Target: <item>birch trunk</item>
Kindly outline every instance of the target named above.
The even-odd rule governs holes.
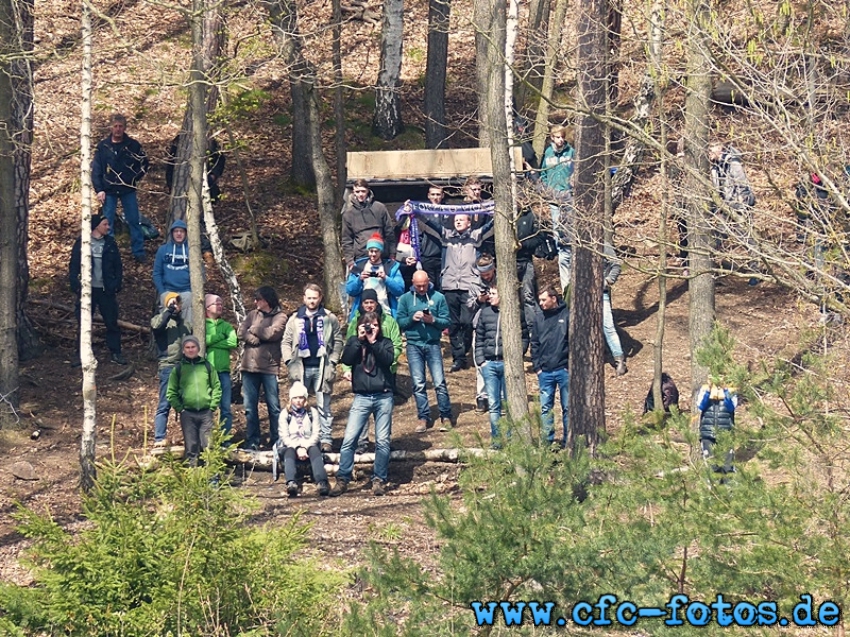
[[[91,165],[92,56],[92,32],[90,4],[85,0],[82,4],[82,23],[81,30],[83,53],[81,79],[81,126],[80,130],[81,156],[81,300],[80,353],[83,373],[82,390],[84,409],[80,455],[81,471],[81,486],[86,493],[94,487],[96,476],[95,454],[97,393],[96,388],[96,375],[97,362],[94,356],[91,344],[92,312],[91,303],[91,222],[92,200]]]
[[[400,77],[402,61],[403,33],[403,18],[404,4],[403,0],[384,0],[383,26],[381,44],[380,68],[376,90],[376,103],[373,124],[373,129],[376,135],[385,140],[392,140],[401,133],[403,128],[400,100]]]

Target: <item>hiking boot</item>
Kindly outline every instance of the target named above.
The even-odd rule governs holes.
[[[476,398],[476,404],[475,411],[478,413],[489,413],[489,402],[487,396],[480,396]]]
[[[323,442],[320,447],[320,451],[324,454],[325,453],[331,453],[333,452],[333,448],[331,443],[327,442]]]
[[[625,362],[625,358],[626,357],[622,356],[615,359],[616,365],[616,372],[617,376],[622,376],[626,374],[628,370]]]
[[[330,491],[330,486],[328,480],[324,480],[317,483],[317,489],[318,495],[324,497],[329,495]]]
[[[299,484],[295,481],[288,481],[286,489],[289,497],[296,497],[299,492]]]
[[[349,481],[336,478],[334,486],[329,493],[330,497],[336,497],[340,496],[345,493],[348,489]]]
[[[415,430],[415,433],[424,433],[426,432],[428,428],[428,424],[429,424],[427,419],[420,419],[418,425]]]
[[[386,482],[378,478],[374,478],[372,482],[372,491],[373,495],[377,496],[381,496],[385,495],[386,491]]]
[[[110,360],[114,363],[121,365],[127,365],[128,363],[127,359],[119,352],[117,353],[112,353]]]
[[[443,417],[445,418],[441,418],[441,422],[440,431],[443,432],[447,432],[453,429],[453,423],[451,419]]]

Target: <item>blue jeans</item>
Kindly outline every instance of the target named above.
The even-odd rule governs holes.
[[[218,372],[218,376],[220,381],[222,394],[221,395],[219,419],[221,422],[222,431],[226,434],[230,434],[232,427],[232,413],[231,409],[232,399],[232,379],[229,371]]]
[[[348,483],[352,478],[355,451],[361,431],[366,425],[371,414],[375,416],[375,459],[372,479],[379,479],[386,482],[387,478],[390,453],[390,445],[392,422],[393,396],[392,392],[383,392],[368,394],[355,394],[350,410],[340,454],[339,469],[337,473],[337,479]]]
[[[419,419],[431,420],[429,403],[426,391],[426,374],[425,369],[426,363],[430,372],[437,398],[438,406],[441,418],[452,418],[452,409],[444,373],[442,352],[440,344],[421,345],[407,341],[406,350],[409,370],[413,386],[413,394]]]
[[[622,357],[623,353],[621,343],[617,333],[613,317],[610,296],[610,292],[603,292],[603,330],[605,338],[612,355],[616,359]]]
[[[312,391],[316,397],[316,404],[320,422],[320,443],[332,443],[332,418],[330,409],[331,393],[321,392],[322,380],[321,375],[319,374],[321,367],[312,367],[304,366],[303,383],[309,392]],[[330,365],[330,362],[326,362],[325,365]]]
[[[480,369],[483,376],[488,397],[491,438],[494,442],[498,441],[500,436],[498,425],[500,419],[502,415],[502,400],[507,398],[504,371],[504,361],[486,361]]]
[[[264,388],[270,423],[270,444],[273,445],[278,439],[278,424],[280,412],[280,406],[277,377],[275,374],[267,374],[242,371],[242,390],[246,419],[246,433],[245,446],[260,445],[261,436],[258,410],[260,385]]]
[[[144,237],[140,224],[140,216],[136,191],[132,190],[119,195],[107,193],[102,208],[103,215],[109,220],[110,228],[110,235],[114,236],[115,218],[118,202],[120,199],[125,220],[130,230],[131,249],[134,256],[144,256]]]
[[[553,409],[556,389],[560,391],[560,402],[562,411],[563,429],[563,440],[566,444],[568,431],[568,401],[569,391],[568,386],[569,376],[567,368],[550,372],[542,371],[538,373],[539,392],[541,408],[542,434],[549,443],[554,442],[555,438]]]
[[[165,440],[167,433],[167,426],[170,409],[170,405],[166,398],[167,387],[169,379],[173,366],[170,366],[159,370],[159,378],[160,382],[159,395],[159,400],[154,419],[155,431],[155,441],[160,441]]]

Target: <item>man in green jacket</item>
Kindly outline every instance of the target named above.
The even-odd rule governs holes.
[[[230,434],[232,427],[232,382],[230,366],[231,358],[231,351],[237,347],[237,335],[233,325],[221,318],[223,311],[223,302],[220,296],[208,293],[205,298],[206,330],[205,328],[206,352],[207,358],[217,373],[221,387],[221,398],[219,415],[223,433]]]
[[[218,376],[212,366],[200,353],[200,343],[197,337],[190,335],[183,338],[182,345],[183,356],[171,372],[166,395],[169,403],[179,415],[184,438],[185,461],[192,466],[196,466],[201,452],[209,446],[213,420],[212,413],[221,401],[221,387]]]

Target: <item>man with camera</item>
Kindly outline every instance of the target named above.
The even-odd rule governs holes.
[[[168,419],[171,407],[166,395],[169,379],[174,366],[180,361],[183,353],[181,344],[184,337],[190,335],[192,331],[192,325],[185,320],[182,311],[182,299],[180,294],[173,292],[168,292],[163,299],[165,308],[151,319],[151,327],[157,347],[159,360],[158,365],[158,372],[160,384],[159,401],[154,419],[155,431],[155,442],[154,447],[165,447],[167,443],[166,437]]]
[[[367,242],[367,256],[356,261],[349,274],[346,284],[346,292],[352,300],[349,321],[353,318],[359,308],[362,292],[367,289],[374,290],[377,295],[379,303],[385,313],[395,317],[398,298],[404,293],[405,287],[399,264],[393,260],[383,258],[384,241],[379,234],[375,232]]]
[[[413,289],[399,298],[397,318],[399,326],[406,335],[407,341],[406,350],[410,374],[413,385],[413,394],[417,409],[419,422],[416,433],[424,433],[431,426],[430,409],[426,392],[425,365],[429,369],[437,397],[441,421],[441,431],[447,431],[453,427],[452,409],[443,367],[443,359],[440,342],[442,331],[450,325],[449,311],[445,296],[433,288],[428,275],[423,269],[413,273]]]

